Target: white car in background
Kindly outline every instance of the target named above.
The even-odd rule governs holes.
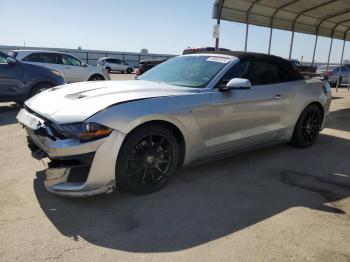
[[[119,71],[122,73],[126,72],[130,74],[131,73],[133,72],[133,67],[126,62],[122,60],[114,58],[108,57],[102,57],[104,58],[100,58],[97,63],[97,67],[101,67],[106,69],[108,72],[113,71]]]
[[[79,59],[69,54],[58,52],[53,51],[37,50],[14,50],[7,53],[11,56],[23,62],[37,65],[45,67],[50,69],[55,70],[63,74],[66,81],[68,83],[87,81],[110,80],[110,77],[108,73],[105,69],[92,66],[88,65]]]

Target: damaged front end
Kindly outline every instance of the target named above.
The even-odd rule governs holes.
[[[115,179],[108,180],[107,182],[101,181],[95,177],[89,179],[96,152],[107,138],[98,139],[94,141],[82,142],[78,139],[74,138],[65,138],[61,136],[52,127],[52,123],[48,120],[23,108],[17,116],[18,121],[23,125],[27,133],[27,137],[28,147],[31,151],[32,156],[38,160],[44,159],[48,160],[45,172],[46,176],[44,183],[48,191],[61,195],[76,196],[89,196],[102,193],[109,193],[115,190]]]

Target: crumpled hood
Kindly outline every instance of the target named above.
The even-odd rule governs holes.
[[[70,123],[83,121],[92,115],[112,105],[136,100],[159,97],[180,95],[197,93],[199,91],[195,88],[179,87],[162,83],[137,80],[130,80],[128,81],[109,81],[87,82],[76,83],[57,87],[51,89],[43,92],[36,96],[26,101],[25,105],[35,112],[56,123]]]

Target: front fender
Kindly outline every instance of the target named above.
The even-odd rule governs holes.
[[[178,128],[182,134],[184,138],[186,146],[185,164],[187,162],[206,146],[204,141],[208,139],[209,133],[209,95],[205,94],[197,94],[192,96],[177,96],[147,99],[127,102],[110,107],[89,118],[87,121],[99,123],[119,131],[126,135],[139,126],[145,123],[153,121],[164,121],[172,124]]]

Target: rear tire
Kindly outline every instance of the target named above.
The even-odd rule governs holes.
[[[43,84],[39,84],[33,87],[30,92],[28,96],[28,99],[44,91],[53,87],[51,84],[45,83],[41,83]]]
[[[313,145],[317,139],[322,125],[323,118],[322,113],[318,106],[314,104],[311,104],[303,111],[299,118],[294,130],[292,139],[291,141],[293,145],[300,148],[304,148],[309,147]]]
[[[180,150],[176,139],[170,130],[160,125],[148,125],[137,129],[128,135],[123,143],[119,153],[116,165],[116,176],[117,186],[124,190],[132,193],[143,194],[154,192],[166,185],[175,172],[180,162]]]
[[[127,71],[128,74],[130,74],[134,71],[133,70],[132,68],[128,68]]]

